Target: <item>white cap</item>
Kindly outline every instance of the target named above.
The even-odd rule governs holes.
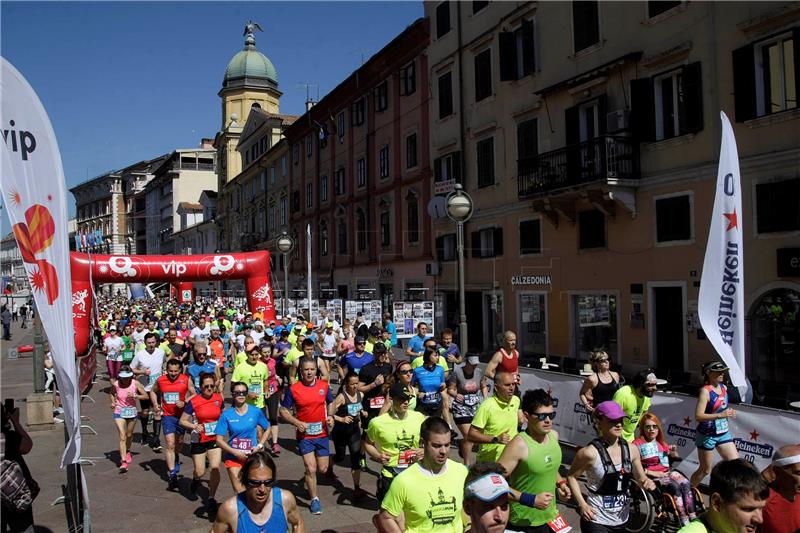
[[[495,500],[499,497],[510,493],[509,485],[503,476],[498,473],[490,473],[473,481],[466,486],[465,498],[477,498],[484,502],[491,502]]]

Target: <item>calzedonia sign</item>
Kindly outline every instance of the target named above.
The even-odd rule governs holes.
[[[511,281],[511,286],[524,285],[552,285],[551,275],[539,275],[537,276],[512,276]]]

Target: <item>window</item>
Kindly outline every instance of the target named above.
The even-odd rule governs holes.
[[[756,189],[757,232],[760,234],[777,232],[796,231],[800,230],[800,179],[796,178],[782,181],[757,184]]]
[[[319,145],[320,149],[327,147],[328,135],[328,127],[326,122],[322,124],[317,124],[316,132],[315,132],[318,138]]]
[[[375,105],[376,111],[380,112],[385,111],[388,107],[388,83],[389,82],[385,81],[379,85],[375,89]]]
[[[449,32],[451,28],[450,17],[450,2],[445,1],[440,4],[436,7],[436,35],[437,39],[440,38]]]
[[[605,215],[600,211],[595,209],[580,212],[578,217],[579,233],[579,249],[590,249],[603,248],[606,246]]]
[[[796,69],[796,62],[800,56],[800,31],[796,28],[791,32],[760,42],[747,45],[732,52],[736,120],[740,122],[768,114],[797,108],[798,73]]]
[[[499,256],[503,254],[503,232],[502,228],[488,228],[477,231],[471,233],[472,257],[483,258],[489,258]]]
[[[410,192],[406,198],[407,202],[407,221],[408,225],[407,230],[407,238],[409,243],[419,243],[419,202],[417,196]]]
[[[313,135],[308,135],[306,138],[306,154],[307,158],[311,158],[313,153]]]
[[[337,116],[337,133],[340,143],[344,143],[345,131],[345,111],[340,111]]]
[[[329,248],[328,233],[327,224],[325,221],[321,221],[319,227],[319,242],[321,254],[323,256],[327,256],[329,252]]]
[[[452,72],[448,72],[438,77],[438,90],[439,112],[439,119],[442,119],[453,114],[453,102],[452,79]]]
[[[381,246],[385,247],[391,245],[391,236],[390,215],[389,211],[382,211],[380,215],[380,230]]]
[[[308,183],[306,187],[306,196],[307,200],[306,204],[308,208],[314,207],[313,206],[313,183]]]
[[[692,238],[691,215],[691,202],[689,194],[660,198],[655,199],[656,215],[656,242],[661,243],[676,241],[690,241]]]
[[[599,41],[599,26],[598,1],[572,1],[573,35],[574,52],[576,53],[598,43]]]
[[[517,140],[518,160],[528,159],[538,156],[538,127],[537,119],[531,119],[526,121],[522,122],[517,125]]]
[[[366,161],[364,157],[362,157],[357,160],[357,187],[362,188],[366,186],[367,177],[366,166]]]
[[[298,165],[299,161],[299,144],[295,143],[292,148],[293,156],[293,163]]]
[[[345,168],[340,168],[336,170],[334,181],[334,192],[336,196],[345,194],[346,190]]]
[[[356,233],[357,251],[362,252],[367,249],[367,240],[366,219],[364,211],[360,209],[356,209]]]
[[[280,161],[281,171],[281,175],[285,177],[287,173],[287,160],[286,155],[282,155]]]
[[[280,199],[280,226],[286,226],[287,204],[287,199],[285,195],[282,195]]]
[[[514,31],[504,32],[499,33],[500,59],[500,80],[505,81],[521,79],[535,71],[535,55],[534,22],[530,20],[523,20],[520,27]]]
[[[268,225],[267,229],[268,233],[275,231],[276,228],[275,207],[274,203],[270,203],[269,207],[268,216]]]
[[[613,294],[591,293],[570,296],[572,323],[574,327],[572,334],[572,354],[580,359],[586,359],[592,351],[599,349],[606,351],[612,360],[616,361],[618,354],[618,336],[617,315],[620,310],[617,297]]]
[[[436,252],[437,260],[441,262],[452,261],[456,260],[456,234],[448,234],[437,237],[436,242]]]
[[[276,167],[273,165],[270,169],[270,182],[271,184],[275,184],[276,182]]]
[[[660,0],[654,1],[652,0],[647,2],[648,18],[653,18],[682,4],[680,0],[676,1],[668,0]]]
[[[492,136],[490,138],[478,141],[476,145],[477,159],[477,179],[479,188],[489,186],[495,184],[494,167],[494,140]]]
[[[417,150],[417,137],[416,133],[406,137],[406,167],[411,168],[416,167],[418,163]]]
[[[697,132],[703,128],[702,75],[700,62],[695,62],[678,69],[667,72],[650,79],[639,79],[631,81],[631,92],[632,112],[631,121],[635,132],[641,141],[657,141]]]
[[[328,199],[328,175],[323,175],[320,180],[320,202],[326,202]]]
[[[389,176],[389,145],[384,145],[379,152],[379,170],[381,178],[385,178]]]
[[[365,119],[366,107],[366,98],[361,98],[352,104],[352,112],[351,123],[354,127],[362,125]]]
[[[434,179],[436,183],[454,180],[458,183],[461,183],[460,162],[460,152],[453,152],[434,160]]]
[[[348,238],[347,240],[348,232],[347,225],[345,217],[341,217],[338,222],[337,227],[337,248],[338,254],[343,255],[347,255],[348,245]]]
[[[489,4],[488,0],[473,0],[472,3],[472,13],[473,15],[479,12],[489,5],[487,4]]]
[[[491,60],[491,49],[487,49],[480,53],[475,55],[474,59],[475,81],[475,101],[478,102],[492,95]]]
[[[520,254],[542,254],[541,242],[542,238],[541,231],[541,222],[538,218],[533,220],[521,221],[519,224],[519,232]]]
[[[400,70],[401,86],[402,94],[406,96],[413,94],[416,90],[415,61],[411,61],[408,65]]]

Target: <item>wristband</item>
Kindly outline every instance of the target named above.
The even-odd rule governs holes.
[[[536,495],[529,493],[523,492],[520,494],[519,503],[528,507],[534,507]]]

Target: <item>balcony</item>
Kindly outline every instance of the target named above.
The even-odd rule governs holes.
[[[638,141],[632,138],[608,135],[603,135],[578,144],[572,145],[533,157],[518,160],[518,197],[522,199],[534,197],[560,189],[575,187],[594,182],[617,183],[626,180],[639,180],[639,156]]]

